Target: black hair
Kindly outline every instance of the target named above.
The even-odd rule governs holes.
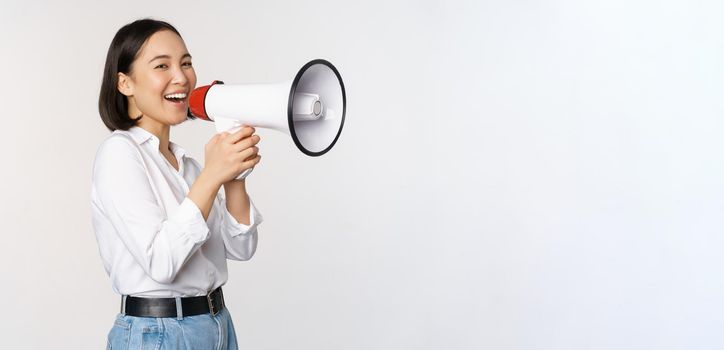
[[[101,84],[99,100],[99,110],[102,121],[110,131],[119,130],[126,130],[135,125],[142,115],[136,118],[130,117],[128,113],[128,102],[127,97],[118,91],[118,73],[129,74],[133,62],[146,40],[158,31],[169,30],[181,36],[177,29],[167,22],[147,18],[137,20],[122,27],[115,35],[109,47],[105,62],[103,79]],[[189,112],[189,119],[196,119]]]

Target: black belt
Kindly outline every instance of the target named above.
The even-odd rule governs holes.
[[[131,316],[144,317],[171,317],[190,316],[210,313],[214,316],[224,309],[225,305],[221,287],[204,296],[184,297],[180,298],[181,303],[180,308],[177,308],[176,298],[147,298],[128,296],[125,297],[125,306],[122,298],[121,312]]]

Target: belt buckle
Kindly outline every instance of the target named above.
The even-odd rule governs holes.
[[[216,316],[219,312],[219,310],[216,310],[213,305],[213,299],[211,296],[213,292],[214,291],[210,291],[206,296],[210,312],[212,316]]]

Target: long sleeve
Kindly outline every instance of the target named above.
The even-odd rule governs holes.
[[[209,229],[197,205],[187,197],[175,208],[166,211],[159,202],[154,186],[149,178],[148,170],[141,155],[131,140],[124,137],[112,137],[105,141],[97,154],[93,172],[93,189],[99,207],[116,232],[118,236],[138,264],[152,280],[163,284],[172,282],[191,255],[199,249],[209,237]]]
[[[233,260],[245,261],[251,259],[256,250],[258,239],[258,233],[257,226],[263,221],[263,217],[259,212],[250,197],[250,221],[249,225],[239,223],[227,209],[225,196],[219,194],[217,202],[222,213],[222,217],[220,228],[226,252],[226,258]]]

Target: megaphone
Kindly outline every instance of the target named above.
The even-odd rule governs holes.
[[[198,118],[214,122],[217,132],[234,132],[244,125],[272,129],[289,134],[300,151],[309,156],[320,156],[328,152],[336,143],[341,133],[346,113],[346,96],[344,84],[338,71],[328,60],[316,59],[305,64],[297,73],[293,79],[277,83],[245,84],[234,85],[216,81],[211,84],[194,89],[189,96],[189,113]]]

